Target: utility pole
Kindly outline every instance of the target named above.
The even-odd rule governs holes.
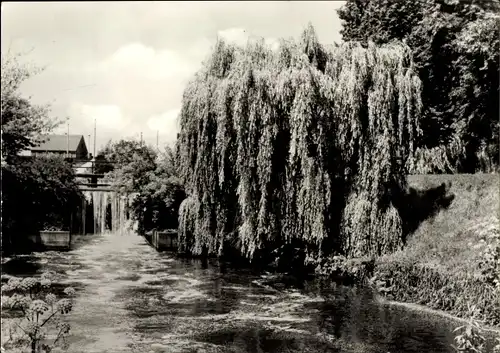
[[[67,124],[67,152],[66,157],[69,158],[69,121]]]
[[[140,136],[140,145],[142,148],[143,140],[143,134],[141,131]]]
[[[94,142],[93,155],[95,159],[96,151],[96,119],[94,119]]]
[[[157,130],[157,138],[156,145],[158,151],[159,149],[159,130]]]

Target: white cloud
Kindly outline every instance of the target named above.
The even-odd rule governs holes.
[[[76,108],[80,110],[80,114],[82,118],[91,122],[93,122],[95,118],[97,124],[104,127],[114,129],[120,129],[127,123],[123,116],[120,107],[113,105],[95,105],[97,106],[83,104]]]
[[[161,134],[163,139],[167,142],[175,141],[177,134],[179,130],[178,123],[178,116],[181,109],[173,109],[164,113],[152,116],[148,119],[147,124],[149,128],[153,131],[157,131]]]
[[[71,117],[70,125],[74,134],[78,132],[84,134],[93,134],[94,126],[94,120],[98,131],[104,131],[112,137],[126,135],[134,131],[132,122],[123,115],[121,108],[117,105],[92,105],[77,103],[73,103],[68,110],[68,112]],[[98,135],[99,138],[103,136]]]
[[[84,135],[88,148],[93,154],[94,136],[94,119],[96,124],[96,152],[100,150],[110,139],[115,140],[126,137],[134,137],[139,134],[141,130],[134,121],[124,114],[120,106],[113,104],[83,104],[79,101],[70,105],[67,112],[71,118],[69,122],[70,134],[80,134]],[[53,132],[58,133],[65,133],[67,128],[66,123]]]
[[[218,31],[218,36],[229,42],[233,43],[240,46],[246,46],[247,42],[248,42],[249,36],[246,30],[242,28],[231,28],[227,29]]]
[[[176,51],[167,49],[157,50],[140,43],[132,43],[121,47],[116,51],[110,57],[99,64],[98,69],[102,72],[109,74],[121,76],[126,75],[131,75],[139,77],[144,77],[150,80],[154,80],[190,77],[198,68],[198,62],[190,60]]]
[[[213,48],[215,42],[206,37],[203,37],[192,44],[186,51],[189,58],[199,63],[206,58]]]
[[[244,47],[246,46],[249,40],[251,41],[261,39],[261,37],[255,36],[250,34],[246,29],[242,28],[230,28],[218,31],[218,36],[231,43]],[[276,38],[270,37],[266,37],[268,38],[264,38],[264,42],[274,50],[278,49],[279,42]]]

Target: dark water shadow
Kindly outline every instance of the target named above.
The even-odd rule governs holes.
[[[28,257],[23,256],[21,257],[17,257],[10,260],[0,266],[1,273],[13,276],[20,277],[28,277],[34,275],[41,269],[42,265],[29,259]]]
[[[454,352],[451,346],[453,342],[452,325],[438,318],[429,317],[421,313],[397,307],[379,304],[370,288],[344,288],[340,287],[330,295],[326,301],[306,305],[315,307],[318,311],[317,322],[320,331],[324,331],[345,342],[362,342],[385,352],[450,352]]]
[[[342,351],[338,342],[331,342],[303,335],[269,329],[257,323],[249,323],[242,325],[234,325],[218,329],[209,330],[195,335],[193,337],[196,341],[209,343],[224,347],[223,352],[239,352],[243,353],[266,352],[274,352],[278,353],[285,352],[340,352]]]
[[[442,183],[440,186],[424,190],[415,189],[410,187],[408,191],[397,193],[393,199],[393,203],[398,210],[403,222],[403,242],[406,242],[407,237],[416,231],[422,222],[433,217],[441,210],[449,208],[455,198],[455,194],[449,194],[450,184]]]

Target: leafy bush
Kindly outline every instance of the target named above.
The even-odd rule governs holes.
[[[492,237],[495,237],[493,242],[486,245],[485,249],[482,251],[481,256],[482,259],[478,265],[481,271],[481,273],[486,282],[496,287],[500,294],[500,234],[500,230],[495,229]]]
[[[41,157],[19,158],[16,163],[2,168],[2,200],[3,204],[2,213],[2,234],[3,240],[16,245],[23,244],[23,236],[30,234],[35,234],[46,227],[53,227],[66,230],[70,227],[71,212],[81,204],[83,196],[77,185],[74,172],[69,163],[65,162],[62,158],[54,156]]]
[[[456,352],[477,353],[484,353],[489,352],[488,348],[491,348],[492,353],[500,353],[500,331],[485,328],[482,321],[477,319],[477,311],[475,306],[471,306],[469,309],[469,318],[467,323],[454,329],[456,335],[454,339],[455,342],[452,346]]]
[[[478,317],[490,325],[500,325],[500,297],[497,289],[480,277],[465,273],[446,272],[441,269],[414,262],[401,260],[397,261],[393,259],[385,262],[380,261],[376,264],[373,281],[376,285],[378,290],[390,299],[404,302],[421,304],[435,309],[444,310],[459,317],[468,318],[470,304],[475,304],[478,310]]]
[[[154,169],[148,173],[142,184],[138,185],[136,189],[137,194],[134,199],[131,206],[134,219],[138,221],[138,231],[143,234],[147,231],[155,229],[161,230],[170,229],[176,229],[178,226],[178,213],[179,207],[185,196],[183,185],[176,174],[174,157],[172,151],[167,147],[165,153],[158,156],[154,164]]]
[[[374,262],[374,258],[364,258],[350,259],[343,256],[333,256],[317,264],[316,270],[316,274],[344,278],[355,283],[363,283],[368,280],[373,275]]]
[[[404,40],[412,50],[413,56],[422,84],[423,113],[420,121],[423,133],[417,142],[415,173],[458,172],[472,173],[478,170],[489,172],[499,167],[498,151],[499,58],[498,53],[500,46],[498,27],[500,22],[498,1],[423,0],[409,2],[405,0],[348,0],[338,12],[343,24],[341,32],[344,41],[374,42],[379,45],[397,40]]]
[[[468,323],[464,325],[458,327],[453,331],[457,334],[454,339],[456,344],[452,346],[456,352],[473,353],[482,353],[485,346],[486,339],[484,335],[479,321],[474,318],[472,315]],[[472,307],[471,310],[475,310]]]
[[[47,226],[44,226],[42,230],[45,231],[60,231],[62,230],[61,227],[53,226],[49,225],[45,225]]]
[[[69,324],[63,320],[63,316],[71,312],[73,305],[72,298],[75,294],[75,290],[69,287],[64,290],[65,298],[59,299],[50,288],[55,275],[51,273],[44,273],[40,279],[29,277],[21,279],[13,277],[9,279],[8,283],[3,285],[1,289],[2,294],[1,303],[4,314],[6,310],[17,310],[22,312],[21,318],[13,318],[2,324],[2,331],[3,348],[14,349],[30,347],[32,353],[39,352],[51,352],[54,347],[68,348],[66,339],[70,330]],[[48,340],[50,333],[54,334],[52,342]]]
[[[18,159],[15,164],[9,165],[2,168],[2,200],[3,204],[2,213],[2,236],[5,244],[5,240],[15,245],[22,244],[24,235],[35,234],[46,227],[52,227],[65,230],[69,229],[72,211],[81,205],[83,195],[77,185],[74,172],[70,165],[61,158],[56,156],[24,158]]]

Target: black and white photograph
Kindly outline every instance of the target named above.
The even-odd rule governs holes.
[[[319,1],[1,1],[1,353],[500,353],[500,0],[333,0]]]

